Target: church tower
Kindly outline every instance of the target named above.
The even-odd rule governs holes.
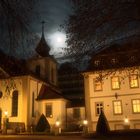
[[[54,57],[49,54],[50,48],[47,43],[45,39],[44,30],[44,23],[45,23],[43,20],[42,25],[42,35],[40,40],[35,50],[36,50],[37,55],[29,60],[27,63],[27,68],[28,66],[29,71],[39,78],[43,79],[45,81],[50,83],[54,85],[57,85],[57,63]]]
[[[48,57],[49,55],[50,48],[46,42],[44,35],[44,23],[46,22],[42,21],[42,34],[41,39],[36,48],[36,52],[39,53],[37,54],[43,57]]]

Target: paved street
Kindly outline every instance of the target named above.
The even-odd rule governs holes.
[[[30,136],[32,135],[28,136],[27,135],[25,136],[10,135],[6,135],[8,136],[1,135],[0,138],[0,140],[89,140],[87,139],[86,139],[80,136],[39,136],[35,135],[33,136],[34,135]]]

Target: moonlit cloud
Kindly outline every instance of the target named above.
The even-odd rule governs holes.
[[[63,51],[62,49],[66,47],[66,42],[65,44],[66,38],[66,37],[65,33],[61,32],[57,32],[59,31],[55,32],[51,34],[49,34],[47,38],[48,38],[48,43],[51,47],[51,52],[52,54],[55,53],[55,55],[59,56]],[[57,53],[58,51],[58,55]]]
[[[71,6],[69,2],[69,0],[40,0],[40,5],[38,5],[39,13],[40,13],[39,17],[36,22],[34,26],[37,33],[41,35],[41,21],[46,21],[45,26],[45,36],[46,40],[50,46],[51,48],[51,54],[58,55],[62,54],[62,48],[66,47],[66,42],[65,44],[66,36],[64,32],[59,32],[58,30],[60,29],[60,25],[64,24],[65,20],[67,20],[67,19],[70,14],[72,10],[71,11]]]

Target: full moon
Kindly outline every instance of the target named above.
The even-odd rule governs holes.
[[[61,49],[66,47],[66,41],[65,43],[66,39],[66,34],[63,32],[57,32],[59,31],[52,33],[48,35],[48,38],[49,42],[48,42],[51,47],[51,51],[53,55],[53,53],[59,54],[61,52],[62,54],[63,50],[64,49]]]
[[[63,41],[61,37],[57,37],[57,42],[60,43]]]
[[[49,38],[50,45],[54,48],[60,48],[61,46],[61,48],[66,46],[65,40],[66,42],[66,37],[65,33],[59,32],[55,32],[53,33],[48,36]]]

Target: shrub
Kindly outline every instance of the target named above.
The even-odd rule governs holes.
[[[97,124],[96,129],[96,133],[100,135],[104,135],[109,133],[110,130],[108,122],[105,115],[103,111],[101,111]]]
[[[36,127],[36,131],[39,132],[44,132],[45,131],[50,132],[50,125],[45,116],[44,115],[43,113],[42,115],[41,115]]]

